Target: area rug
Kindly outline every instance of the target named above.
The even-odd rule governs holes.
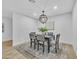
[[[43,54],[42,49],[42,48],[41,46],[38,52],[36,48],[34,51],[34,47],[30,48],[29,43],[25,43],[18,45],[14,47],[15,49],[29,59],[68,59],[67,55],[68,57],[67,52],[66,50],[62,48],[63,49],[60,49],[58,53],[55,53],[53,48],[50,48],[50,53],[47,52],[47,48],[45,48],[45,52]]]

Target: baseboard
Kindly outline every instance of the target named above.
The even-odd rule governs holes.
[[[5,43],[12,42],[12,40],[5,40],[7,41],[2,41],[2,43]]]
[[[64,41],[60,41],[60,43],[71,45],[73,44],[70,42]]]
[[[2,38],[2,42],[5,42],[13,39],[10,38]]]

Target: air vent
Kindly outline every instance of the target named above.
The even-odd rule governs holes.
[[[33,0],[29,0],[29,2],[35,3],[37,1]]]

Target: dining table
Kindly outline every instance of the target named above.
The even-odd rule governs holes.
[[[57,32],[53,32],[54,37],[52,38],[54,39],[50,39],[53,37],[46,34],[47,33],[36,32],[36,38],[39,34],[42,35],[44,34],[45,42],[47,42],[47,47],[48,45],[47,50],[48,48],[48,54],[50,52],[51,42],[51,40],[55,40],[56,38],[56,36]]]

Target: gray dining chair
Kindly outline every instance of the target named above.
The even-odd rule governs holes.
[[[42,46],[43,48],[43,54],[44,52],[45,44],[44,46],[45,40],[44,35],[40,34],[38,35],[37,36],[37,40],[38,46],[37,50],[39,50],[39,47]]]
[[[59,42],[60,34],[57,34],[56,36],[55,47],[55,53],[57,53],[59,49]]]
[[[34,44],[34,49],[36,49],[36,33],[35,32],[31,32],[30,34],[29,32],[30,40],[30,47],[32,47],[33,42]]]
[[[50,47],[54,49],[55,51],[55,53],[57,53],[59,49],[59,42],[60,34],[57,34],[55,38],[55,34],[54,37],[55,40],[52,40],[50,43]]]
[[[48,34],[46,35],[51,36],[50,41],[55,42],[53,41],[55,41],[55,34],[54,36],[53,32],[48,32]],[[52,43],[50,42],[50,46],[52,46]]]

